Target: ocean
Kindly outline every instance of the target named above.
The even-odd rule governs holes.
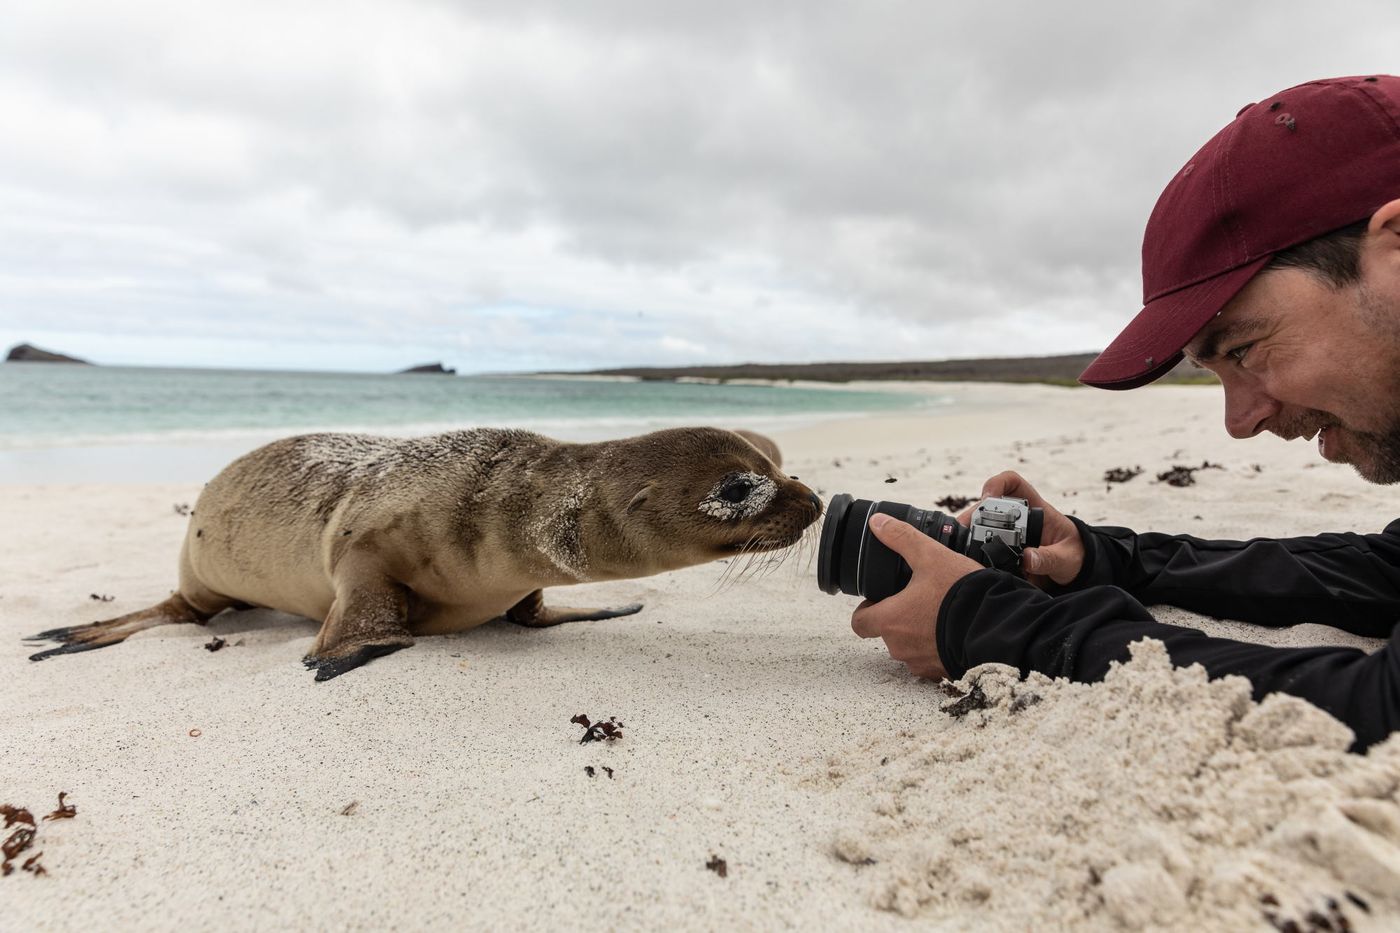
[[[0,483],[61,482],[192,482],[205,480],[233,457],[277,437],[320,430],[357,431],[407,436],[467,427],[506,426],[528,429],[566,440],[590,440],[636,434],[667,426],[704,424],[770,430],[861,414],[904,411],[941,402],[937,396],[904,392],[825,387],[653,382],[574,378],[330,373],[85,366],[35,363],[0,363]]]

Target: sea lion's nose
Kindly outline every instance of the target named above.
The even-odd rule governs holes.
[[[809,494],[809,498],[813,506],[815,507],[817,514],[821,514],[823,507],[822,499],[814,492]]]

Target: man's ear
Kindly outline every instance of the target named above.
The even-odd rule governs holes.
[[[629,514],[633,512],[645,504],[652,489],[652,483],[647,483],[636,493],[626,507],[625,512]]]
[[[1400,198],[1387,203],[1374,212],[1368,223],[1366,239],[1362,245],[1363,262],[1377,270],[1385,270],[1392,280],[1400,280]]]
[[[1400,197],[1381,206],[1371,217],[1368,226],[1368,234],[1379,232],[1384,228],[1393,235],[1400,236]]]

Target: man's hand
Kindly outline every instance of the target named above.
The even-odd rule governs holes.
[[[944,547],[906,523],[878,513],[870,519],[869,527],[879,541],[902,557],[911,567],[912,579],[902,591],[877,603],[862,602],[852,615],[852,629],[863,638],[881,637],[892,659],[904,663],[915,676],[943,678],[947,673],[937,651],[936,625],[943,598],[956,581],[969,574],[985,568],[970,558]]]
[[[1026,500],[1031,507],[1037,507],[1045,510],[1040,547],[1023,549],[1022,565],[1028,580],[1042,589],[1051,581],[1065,586],[1075,579],[1082,568],[1085,554],[1084,547],[1077,528],[1069,519],[1051,505],[1017,472],[1007,471],[992,477],[985,482],[981,494],[983,498],[1008,496]],[[965,525],[969,523],[975,505],[958,515],[958,521]]]

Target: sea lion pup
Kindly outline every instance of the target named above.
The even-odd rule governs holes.
[[[777,450],[770,439],[712,428],[681,428],[599,443],[564,443],[525,431],[497,429],[466,430],[410,439],[327,433],[284,438],[239,457],[206,485],[195,505],[180,554],[178,591],[154,607],[90,625],[53,629],[34,637],[63,643],[33,655],[30,660],[105,647],[157,624],[203,622],[226,608],[265,607],[324,621],[305,664],[322,681],[414,643],[414,636],[461,632],[502,616],[531,628],[628,615],[642,608],[585,609],[544,606],[543,587],[645,576],[741,553],[781,549],[795,543],[820,514],[821,502],[809,488],[783,474],[761,446]]]

